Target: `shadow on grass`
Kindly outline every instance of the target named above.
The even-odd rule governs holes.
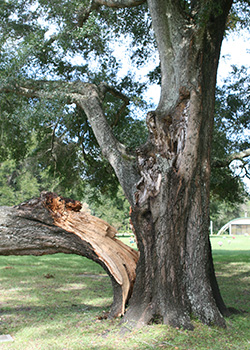
[[[166,326],[158,325],[149,326],[143,331],[135,331],[121,340],[118,335],[119,321],[100,320],[100,316],[109,309],[112,299],[112,287],[109,278],[103,275],[104,272],[100,266],[91,261],[75,256],[60,255],[43,257],[0,257],[0,299],[3,303],[0,309],[0,334],[10,334],[15,338],[15,342],[7,344],[3,349],[14,350],[19,349],[32,350],[36,349],[67,350],[78,350],[87,349],[91,350],[138,349],[191,349],[198,350],[203,349],[218,350],[239,349],[244,350],[248,348],[250,316],[249,294],[250,272],[250,252],[246,250],[232,251],[225,250],[220,248],[213,251],[216,272],[223,297],[227,306],[248,311],[248,314],[235,315],[227,319],[228,330],[220,330],[216,328],[204,326],[196,322],[196,329],[191,333],[186,333],[178,329],[171,329]],[[55,278],[45,278],[46,274],[51,274]]]
[[[46,307],[34,306],[16,306],[4,307],[0,308],[0,315],[8,315],[15,314],[15,315],[19,314],[23,312],[28,312],[29,316],[33,314],[36,315],[48,313],[49,314],[53,313],[54,315],[61,314],[65,315],[69,315],[73,313],[76,313],[89,311],[89,312],[93,311],[98,313],[101,310],[103,310],[103,308],[83,303],[78,303],[80,304],[73,304],[66,306],[61,306],[63,305],[51,307],[45,306]],[[15,301],[13,301],[13,304],[15,304]]]
[[[224,300],[227,306],[234,308],[239,311],[248,313],[248,318],[250,315],[250,288],[249,290],[250,282],[250,250],[242,250],[230,251],[221,249],[217,249],[213,251],[213,257],[215,266],[215,270],[219,286]]]
[[[58,333],[62,328],[66,332],[68,328],[73,329],[79,322],[84,324],[86,329],[91,324],[95,324],[104,314],[108,312],[110,305],[102,306],[97,306],[86,303],[79,303],[65,302],[57,305],[49,306],[45,304],[45,306],[30,306],[28,302],[21,305],[15,305],[20,302],[13,300],[10,306],[7,306],[0,308],[0,334],[15,333],[21,332],[26,328],[41,330],[56,328]]]
[[[74,326],[80,320],[85,320],[86,324],[95,321],[99,316],[108,311],[112,302],[112,285],[104,270],[97,264],[85,258],[72,255],[72,256],[60,254],[53,256],[34,257],[30,256],[18,257],[0,257],[0,296],[1,301],[0,308],[0,334],[18,333],[26,328],[43,327],[58,327],[63,329]]]
[[[83,303],[78,303],[64,306],[60,305],[52,307],[44,306],[10,306],[0,309],[0,334],[13,334],[15,342],[13,343],[14,349],[21,349],[20,345],[24,349],[29,348],[28,344],[44,344],[37,349],[71,349],[71,348],[58,345],[58,339],[67,344],[70,345],[72,339],[79,341],[86,336],[90,339],[94,339],[97,334],[96,326],[100,326],[98,315],[103,315],[103,308]],[[95,346],[85,346],[81,349],[95,349]],[[15,305],[15,300],[12,304]],[[54,347],[50,344],[55,344]]]

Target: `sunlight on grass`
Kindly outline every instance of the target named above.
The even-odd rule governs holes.
[[[15,341],[0,344],[2,350],[82,350],[86,349],[95,350],[135,349],[142,350],[150,349],[217,350],[250,350],[250,293],[249,289],[250,281],[250,250],[248,237],[236,237],[232,245],[227,243],[228,238],[211,237],[216,272],[221,291],[227,305],[246,312],[227,318],[227,329],[223,330],[213,327],[208,327],[194,320],[195,330],[190,332],[161,325],[151,325],[139,330],[135,329],[121,337],[119,320],[108,320],[102,318],[109,309],[112,302],[112,288],[110,280],[104,270],[98,265],[88,259],[73,255],[58,254],[51,256],[34,257],[30,256],[20,257],[0,257],[0,334],[10,334]],[[223,240],[223,246],[217,245],[218,239]]]
[[[233,236],[229,235],[213,235],[209,237],[212,245],[213,251],[225,251],[223,250],[230,251],[240,251],[244,250],[245,251],[249,251],[250,249],[250,235],[243,236],[237,235]]]

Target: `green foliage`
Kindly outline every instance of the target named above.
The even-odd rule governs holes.
[[[244,67],[241,68],[233,67],[232,74],[225,80],[225,84],[219,89],[217,89],[215,112],[215,121],[213,138],[212,161],[220,160],[225,161],[231,153],[242,151],[250,147],[249,136],[246,132],[250,119],[249,88],[250,84],[248,70]],[[210,217],[213,222],[215,232],[219,230],[228,221],[240,216],[244,216],[242,208],[244,203],[249,196],[246,191],[241,178],[246,175],[249,176],[249,158],[243,162],[237,163],[237,168],[227,166],[222,168],[212,167],[211,186],[211,194]]]
[[[130,219],[129,214],[130,206],[128,202],[124,196],[121,187],[119,187],[116,196],[112,198],[112,197],[102,194],[99,190],[93,189],[87,187],[82,201],[88,203],[91,211],[91,214],[101,218],[106,221],[117,229],[121,232],[131,232],[130,225]]]
[[[224,201],[228,201],[232,203],[242,203],[247,195],[244,185],[239,177],[234,174],[233,170],[227,168],[212,168],[211,182],[210,186],[211,190],[211,195],[220,200]]]
[[[0,189],[1,187],[0,196],[0,205],[5,205],[9,206],[13,205],[18,204],[23,201],[39,195],[39,185],[37,180],[26,168],[18,169],[18,168],[14,160],[8,160],[0,164]]]
[[[248,71],[245,67],[239,68],[233,66],[233,71],[227,79],[222,87],[217,89],[215,111],[215,121],[213,139],[212,158],[212,162],[219,160],[223,162],[228,158],[230,154],[244,150],[250,147],[249,134],[245,131],[248,129],[250,117],[249,90],[250,83]],[[245,190],[241,179],[244,175],[249,177],[249,159],[245,158],[244,160],[235,164],[235,167],[212,168],[211,186],[211,190],[214,196],[222,198],[231,202],[244,202]]]
[[[129,32],[134,44],[141,45],[138,54],[131,49],[131,58],[141,57],[142,48],[149,42],[155,45],[149,17],[145,15],[145,6],[128,10],[111,11],[104,6],[95,11],[79,26],[84,7],[89,1],[50,1],[44,0],[14,1],[2,1],[0,13],[0,28],[2,32],[0,43],[0,87],[30,79],[39,79],[69,81],[78,79],[98,84],[104,80],[127,95],[137,108],[123,107],[123,102],[108,93],[103,106],[115,135],[129,148],[135,147],[146,140],[146,130],[144,122],[138,119],[138,109],[141,116],[147,105],[141,96],[146,88],[145,83],[136,82],[131,73],[124,76],[118,73],[122,66],[122,61],[118,62],[113,50],[116,40],[121,35],[125,36]],[[0,103],[0,161],[10,158],[19,161],[29,158],[33,162],[35,158],[40,171],[46,171],[53,181],[58,178],[57,190],[63,194],[71,194],[81,198],[85,187],[82,183],[86,181],[106,194],[115,195],[118,183],[109,164],[104,160],[85,114],[74,105],[69,105],[58,96],[52,101],[24,99],[13,95],[2,93]],[[35,147],[31,138],[35,137]],[[139,17],[141,25],[136,24]],[[142,38],[146,30],[148,35]],[[147,56],[145,52],[144,64]]]
[[[7,159],[9,157],[18,161],[24,158],[27,153],[29,146],[31,142],[31,131],[29,128],[27,121],[28,116],[27,109],[27,105],[26,101],[14,96],[7,96],[0,94],[0,107],[1,111],[0,116],[0,161]]]
[[[218,98],[217,100],[220,105],[218,116],[222,117],[224,122],[224,130],[229,136],[235,135],[233,142],[235,149],[242,150],[249,146],[250,144],[248,136],[244,131],[249,127],[250,111],[250,91],[249,87],[250,85],[249,68],[242,66],[243,67],[232,66],[232,71],[230,75],[225,79],[225,83],[220,90],[218,88]]]
[[[145,142],[147,135],[146,123],[141,120],[148,106],[143,98],[143,94],[150,83],[160,83],[160,69],[151,63],[156,47],[151,20],[146,4],[134,8],[111,10],[103,5],[92,12],[86,21],[82,21],[84,10],[90,1],[48,0],[0,0],[0,87],[31,79],[42,80],[71,81],[80,80],[98,84],[104,80],[128,96],[133,105],[126,105],[111,94],[107,94],[103,107],[110,125],[116,137],[130,149],[134,149]],[[7,160],[13,160],[17,170],[9,169],[8,175],[5,171],[2,193],[9,193],[10,202],[24,200],[29,193],[24,182],[6,189],[9,185],[6,176],[11,176],[16,171],[19,179],[25,173],[30,182],[34,184],[31,194],[44,189],[56,191],[63,195],[83,199],[89,190],[86,184],[90,184],[95,190],[96,195],[91,195],[91,202],[99,196],[99,202],[107,202],[109,197],[113,198],[119,193],[117,180],[111,167],[103,157],[85,114],[76,105],[69,105],[57,95],[53,101],[38,100],[19,97],[13,94],[1,93],[0,98],[0,161],[2,165]],[[248,139],[243,137],[243,131],[249,121],[249,97],[243,87],[250,84],[245,70],[234,70],[234,82],[228,82],[217,95],[217,102],[214,143],[212,154],[213,159],[225,159],[230,152],[243,149],[249,145]],[[211,188],[214,197],[240,202],[245,192],[241,182],[229,168],[224,169],[213,169],[212,175]],[[128,49],[127,54],[131,62],[138,67],[149,66],[146,80],[138,82],[129,68],[123,73],[123,61],[115,51],[117,43],[122,47],[126,41]],[[246,13],[239,11],[249,2],[237,0],[232,13],[238,14],[237,21]],[[187,13],[197,2],[181,1],[181,5]],[[212,2],[205,2],[204,12],[211,12]],[[217,3],[212,10],[217,13]]]
[[[249,23],[250,17],[250,1],[248,0],[239,0],[234,2],[231,11],[230,15],[228,19],[228,30],[234,31],[240,29],[244,29],[242,28],[249,30],[249,26],[250,22]]]

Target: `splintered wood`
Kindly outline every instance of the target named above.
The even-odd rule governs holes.
[[[48,209],[49,209],[54,220],[54,224],[59,227],[80,237],[83,241],[88,243],[92,248],[94,252],[105,265],[110,273],[116,281],[122,288],[123,309],[118,313],[123,315],[125,308],[125,304],[132,290],[136,275],[135,270],[139,256],[138,252],[129,247],[119,240],[115,238],[117,231],[105,221],[93,216],[88,213],[81,210],[82,206],[80,202],[58,196],[54,193],[47,192],[43,194],[43,205]]]

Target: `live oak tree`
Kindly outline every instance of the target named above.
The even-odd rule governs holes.
[[[136,271],[136,281],[124,320],[141,326],[159,317],[165,324],[192,329],[191,316],[195,316],[204,323],[225,326],[224,315],[230,314],[221,297],[215,276],[208,233],[209,223],[209,199],[211,164],[211,146],[213,130],[214,102],[217,69],[221,45],[233,0],[206,1],[135,0],[50,1],[2,2],[3,51],[1,55],[7,61],[2,67],[3,72],[0,91],[4,97],[13,96],[33,106],[39,99],[54,107],[53,103],[70,106],[85,120],[75,119],[71,124],[90,125],[102,152],[112,167],[132,208],[131,216],[140,253]],[[124,118],[130,95],[136,103],[136,97],[128,88],[129,76],[120,81],[115,75],[117,66],[108,43],[116,34],[124,35],[128,30],[136,49],[134,54],[141,63],[154,48],[156,43],[160,58],[161,88],[160,100],[156,109],[147,113],[148,139],[134,149],[116,137],[119,119]],[[58,114],[52,126],[48,124],[47,129],[52,134],[49,155],[56,162],[56,135],[61,126]],[[249,156],[250,150],[246,149],[217,161],[216,167],[228,165],[232,160]],[[89,137],[89,128],[85,135],[68,133],[68,137],[75,137],[83,143],[83,157],[88,158],[83,139]],[[80,67],[75,66],[73,57],[81,53],[84,60]],[[53,23],[55,33],[46,33],[46,23]],[[144,88],[139,84],[133,88],[140,94]],[[96,65],[100,68],[97,74],[93,58],[97,58]],[[245,4],[247,9],[248,2],[242,1],[238,4]],[[157,73],[157,67],[151,76]],[[68,132],[63,129],[61,135]],[[14,43],[18,48],[16,53]]]

